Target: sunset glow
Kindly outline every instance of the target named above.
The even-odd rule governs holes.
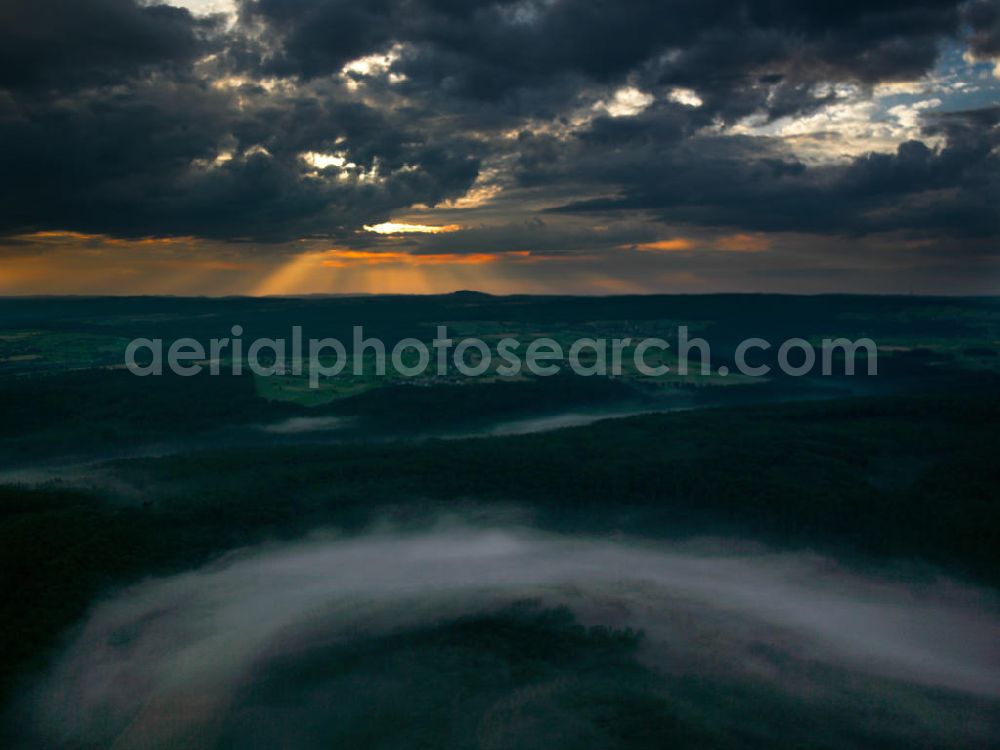
[[[106,0],[93,4],[13,0],[15,11],[4,16],[6,77],[0,77],[0,172],[7,177],[0,213],[0,287],[6,294],[94,293],[248,294],[334,288],[348,292],[364,269],[363,289],[378,292],[378,277],[396,291],[410,278],[413,292],[475,282],[481,289],[535,292],[854,291],[893,293],[989,294],[1000,288],[1000,81],[995,0],[944,0],[926,5],[846,6],[827,15],[806,5],[710,4],[703,13],[682,4],[472,3],[467,10],[395,1],[354,11],[328,0],[302,4],[271,0]]]
[[[365,225],[363,230],[378,234],[405,234],[409,233],[422,234],[435,234],[453,232],[461,230],[461,226],[453,224],[441,226],[437,226],[391,222],[387,222],[375,225]]]

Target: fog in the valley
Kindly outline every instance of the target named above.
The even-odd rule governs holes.
[[[37,685],[25,691],[28,744],[129,748],[196,747],[214,744],[240,698],[272,661],[308,662],[326,648],[506,608],[519,601],[569,608],[581,624],[643,630],[637,655],[644,666],[666,679],[695,675],[711,684],[760,685],[794,708],[801,701],[840,706],[845,724],[855,720],[854,707],[881,700],[883,721],[912,726],[926,738],[962,729],[970,742],[998,740],[990,710],[1000,704],[1000,609],[996,595],[945,579],[911,575],[899,569],[863,573],[816,555],[773,552],[729,541],[666,543],[559,536],[501,522],[484,525],[445,519],[421,531],[379,528],[358,536],[319,535],[303,541],[242,551],[201,570],[139,584],[98,604]],[[266,707],[268,728],[293,738],[294,711]],[[751,706],[729,706],[729,713],[754,712]],[[960,703],[962,716],[948,714]]]
[[[292,417],[273,424],[264,425],[259,428],[265,432],[280,435],[293,435],[301,433],[311,433],[332,431],[342,429],[350,423],[347,419],[336,417]]]

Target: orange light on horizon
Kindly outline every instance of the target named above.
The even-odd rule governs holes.
[[[632,249],[640,251],[686,251],[694,249],[696,245],[692,240],[685,238],[675,238],[671,239],[621,246],[622,249]]]
[[[495,287],[497,278],[503,278],[503,274],[490,269],[508,264],[520,264],[541,262],[551,259],[545,256],[535,256],[528,250],[469,253],[415,253],[345,248],[332,248],[325,250],[300,253],[260,280],[252,291],[253,295],[279,295],[309,292],[433,293],[459,288]]]
[[[15,236],[19,241],[61,242],[77,243],[88,242],[96,242],[117,247],[124,247],[136,245],[143,246],[169,246],[196,243],[198,239],[192,236],[149,236],[133,238],[121,238],[103,234],[90,233],[68,230],[44,230]]]
[[[479,265],[498,262],[502,256],[495,253],[444,253],[416,254],[394,251],[338,250],[329,250],[321,255],[327,256],[321,261],[321,265],[328,267],[341,268],[356,264],[377,265],[395,264],[410,265]]]
[[[645,251],[682,252],[694,250],[699,247],[709,250],[718,250],[730,252],[761,252],[770,249],[771,241],[763,234],[737,233],[720,237],[714,240],[697,241],[687,238],[680,237],[635,244],[619,246],[619,249]]]
[[[714,243],[716,248],[727,251],[736,252],[761,252],[770,249],[771,243],[767,237],[758,234],[739,233],[727,236],[721,238]]]

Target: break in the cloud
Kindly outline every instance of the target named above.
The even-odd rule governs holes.
[[[1000,8],[995,0],[828,2],[687,0],[595,4],[578,0],[416,1],[179,0],[163,3],[128,0],[8,0],[0,15],[0,292],[165,291],[177,292],[438,291],[471,284],[492,291],[657,291],[749,289],[984,292],[998,288],[996,244],[1000,230]],[[184,270],[164,289],[163,263]]]

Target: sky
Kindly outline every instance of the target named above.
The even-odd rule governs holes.
[[[0,294],[173,294],[438,293],[470,288],[493,293],[826,292],[953,294],[1000,294],[1000,0],[815,0],[516,0],[174,0],[169,4],[131,0],[4,0],[0,5]]]

